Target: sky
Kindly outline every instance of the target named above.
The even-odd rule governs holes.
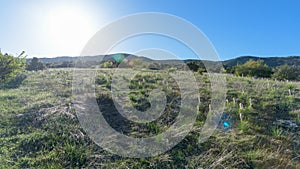
[[[246,55],[266,57],[283,56],[300,56],[300,1],[296,0],[190,0],[183,1],[179,0],[50,0],[0,0],[0,20],[1,24],[0,33],[0,44],[1,52],[16,55],[24,51],[30,57],[78,56],[88,41],[95,33],[108,24],[122,17],[142,12],[158,12],[170,14],[180,17],[193,24],[205,34],[214,46],[221,60],[224,60]],[[146,36],[132,38],[127,41],[127,45],[121,45],[112,52],[120,52],[135,53],[142,48],[159,48],[189,58],[193,58],[192,54],[185,49],[181,49],[179,44],[155,37]],[[158,42],[153,44],[154,40]],[[149,43],[145,43],[148,39]]]

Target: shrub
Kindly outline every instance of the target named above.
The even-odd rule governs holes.
[[[30,71],[34,71],[43,70],[46,68],[44,64],[41,62],[40,62],[38,58],[34,57],[28,65],[27,63],[26,70]]]
[[[107,62],[103,62],[100,66],[102,68],[113,68],[114,67],[114,63],[111,61],[105,61]]]
[[[263,60],[253,61],[255,60],[249,60],[249,61],[242,65],[237,65],[234,70],[236,75],[240,76],[244,76],[261,77],[267,77],[265,78],[271,77],[272,72],[270,68],[265,64],[264,65]]]
[[[3,84],[4,84],[14,79],[20,72],[24,71],[25,67],[25,57],[23,57],[23,54],[26,52],[22,52],[18,57],[14,57],[10,55],[6,54],[2,55],[4,54],[0,53],[0,83]]]
[[[197,63],[193,61],[194,62],[188,62],[187,65],[189,68],[191,70],[195,72],[198,71],[199,67],[200,67]]]
[[[275,72],[272,77],[275,79],[280,80],[293,80],[297,81],[300,80],[300,67],[294,66],[290,66],[286,64],[276,68],[275,71]]]
[[[17,74],[15,78],[11,80],[3,86],[6,88],[18,88],[21,84],[27,77],[27,75],[23,73],[18,73],[20,74]]]

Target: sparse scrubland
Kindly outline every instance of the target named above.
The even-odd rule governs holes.
[[[160,155],[147,158],[126,158],[107,152],[93,142],[80,125],[75,112],[72,101],[72,69],[50,69],[41,71],[25,73],[27,77],[17,88],[0,88],[0,168],[7,168],[152,168],[284,168],[295,169],[300,168],[300,137],[299,133],[300,119],[300,82],[290,82],[248,77],[238,77],[231,75],[226,75],[228,89],[224,114],[231,126],[225,126],[222,122],[212,136],[206,142],[198,143],[199,135],[209,109],[211,89],[209,76],[205,73],[194,73],[199,86],[200,97],[199,110],[197,114],[197,119],[191,132],[177,145],[172,149]],[[105,103],[106,107],[99,107],[106,119],[114,129],[132,137],[145,137],[161,133],[169,127],[176,116],[179,108],[180,96],[180,90],[170,77],[164,75],[160,76],[154,76],[142,74],[137,75],[130,83],[131,92],[129,96],[133,106],[139,110],[146,110],[150,106],[146,99],[150,91],[160,85],[164,90],[167,96],[167,107],[162,117],[152,123],[139,124],[128,121],[118,114],[110,93],[112,69],[100,69],[95,80],[97,103]]]

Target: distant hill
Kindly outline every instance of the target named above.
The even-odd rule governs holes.
[[[267,57],[267,58],[251,56],[244,56],[224,61],[223,62],[224,65],[232,67],[233,66],[235,66],[239,64],[243,64],[251,59],[256,60],[264,60],[264,63],[268,65],[270,67],[275,67],[280,66],[286,64],[291,65],[300,66],[300,56],[296,56],[282,57]]]
[[[88,56],[84,56],[84,59],[86,61],[107,61],[114,60],[114,58],[113,57],[117,55],[123,55],[125,59],[126,58],[130,58],[133,59],[139,57],[134,55],[123,53],[122,54],[118,54],[104,55]],[[50,58],[39,58],[40,61],[44,63],[51,63],[68,62],[73,62],[77,60],[80,60],[83,56],[72,56],[74,57],[68,56],[58,56],[60,57]],[[30,58],[25,61],[28,62],[29,62],[33,59],[31,58]],[[149,58],[141,57],[142,58],[148,59]]]
[[[271,67],[275,67],[280,66],[286,64],[291,65],[300,66],[300,56],[277,57],[266,57],[246,56],[242,56],[240,57],[223,61],[222,62],[224,66],[226,66],[230,67],[235,66],[239,64],[243,64],[251,59],[256,60],[264,60],[264,63]],[[112,61],[114,60],[116,55],[121,55],[128,60],[131,60],[139,58],[146,62],[153,61],[155,60],[153,60],[145,57],[132,55],[130,54],[123,53],[119,54],[104,55],[90,56],[85,56],[85,61],[92,62],[96,64],[97,64],[101,61]],[[47,58],[40,58],[40,61],[47,64],[58,63],[66,62],[73,63],[78,59],[82,58],[82,56],[77,56],[73,57],[67,56],[61,56],[63,57]],[[175,64],[182,61],[174,60],[160,60],[156,62],[164,63]],[[194,61],[197,63],[202,64],[200,60],[192,60],[188,59],[183,62],[189,62]],[[27,63],[31,61],[31,59],[27,59]],[[211,61],[205,61],[208,62],[213,62]]]

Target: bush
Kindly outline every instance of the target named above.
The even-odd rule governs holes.
[[[18,57],[14,57],[10,55],[6,54],[2,55],[4,54],[0,53],[0,81],[1,85],[5,84],[14,79],[20,72],[24,71],[25,67],[25,57],[23,57],[23,54],[26,52],[22,52]]]
[[[188,62],[187,65],[191,71],[197,72],[200,66],[195,62],[194,61],[192,62]]]
[[[236,75],[241,76],[245,76],[260,77],[264,77],[266,78],[271,77],[272,73],[271,69],[265,64],[264,65],[263,60],[261,60],[255,61],[251,59],[252,60],[247,61],[245,64],[241,65],[237,65],[234,69]]]
[[[18,75],[3,86],[3,87],[8,88],[18,88],[21,84],[27,77],[27,75],[22,73],[18,73],[20,74],[16,74]]]
[[[276,68],[275,71],[275,72],[272,77],[275,79],[280,80],[292,80],[299,81],[300,79],[300,67],[294,66],[290,66],[286,64]]]
[[[30,71],[34,71],[43,70],[46,68],[44,64],[41,62],[40,62],[38,58],[34,57],[29,64],[27,64],[26,70]]]

